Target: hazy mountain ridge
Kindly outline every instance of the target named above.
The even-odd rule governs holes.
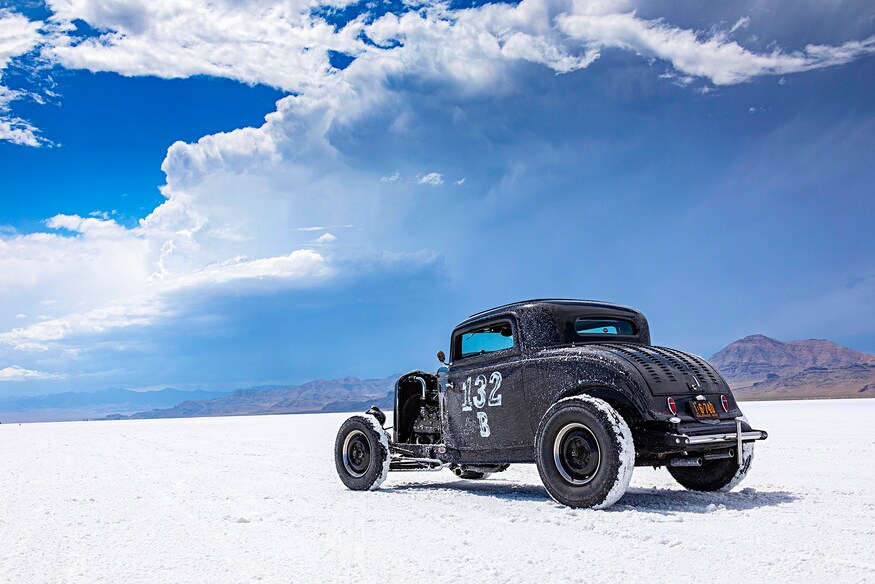
[[[130,413],[149,408],[162,408],[171,407],[186,399],[214,399],[227,396],[229,392],[217,391],[186,391],[170,388],[152,391],[136,391],[114,388],[93,392],[70,392],[33,396],[13,396],[0,398],[0,422],[55,421],[78,420],[89,418],[100,418],[111,413]]]
[[[855,351],[827,340],[804,340],[784,342],[758,334],[735,341],[711,357],[711,361],[729,382],[739,399],[784,399],[840,397],[875,397],[875,355]]]
[[[137,419],[353,411],[364,411],[371,405],[392,410],[394,384],[398,375],[380,379],[361,379],[354,377],[315,380],[299,385],[280,386],[274,385],[251,387],[230,392],[184,391],[168,388],[159,391],[139,392],[121,389],[110,389],[98,392],[0,398],[0,422],[55,421],[95,418],[116,419]],[[875,397],[875,356],[849,349],[827,340],[810,340],[783,342],[758,334],[735,341],[711,357],[711,361],[730,383],[739,399],[795,399],[837,397]]]
[[[324,411],[344,411],[365,409],[374,404],[382,407],[391,406],[391,397],[397,375],[386,378],[364,380],[354,377],[330,380],[316,380],[297,386],[291,386],[272,389],[246,389],[238,390],[223,398],[207,400],[188,400],[173,407],[140,412],[129,415],[109,415],[106,419],[140,419],[271,414],[294,413],[308,413]]]

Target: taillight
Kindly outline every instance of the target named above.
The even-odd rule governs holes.
[[[677,413],[677,407],[674,398],[668,396],[667,401],[667,405],[669,409],[669,411],[674,415],[678,414]]]
[[[721,395],[721,402],[724,412],[728,412],[729,410],[729,401],[726,395]]]

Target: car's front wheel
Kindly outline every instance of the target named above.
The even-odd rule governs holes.
[[[668,467],[668,471],[677,482],[689,490],[712,492],[728,492],[742,481],[748,473],[753,459],[754,449],[754,443],[743,444],[742,453],[742,460],[740,465],[735,455],[731,458],[704,461],[702,466],[685,467]]]
[[[620,499],[627,489],[635,464],[635,451],[631,431],[622,416],[605,401],[588,396],[580,396],[561,400],[552,406],[542,418],[535,440],[537,468],[548,493],[558,502],[573,507],[607,508]]]
[[[349,418],[344,422],[338,432],[335,443],[335,463],[337,472],[342,482],[351,490],[376,490],[386,478],[389,468],[389,437],[376,418],[370,415],[357,415]]]

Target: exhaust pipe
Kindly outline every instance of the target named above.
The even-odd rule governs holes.
[[[711,453],[706,453],[703,457],[706,461],[724,459],[729,459],[735,457],[735,451],[731,449],[730,450],[721,452]]]
[[[683,458],[677,458],[669,460],[669,465],[675,467],[698,467],[702,466],[703,462],[703,457],[685,457]]]
[[[419,382],[422,388],[422,393],[421,397],[423,401],[423,403],[426,399],[427,388],[427,384],[426,382],[422,377],[418,376],[413,376],[412,379]]]

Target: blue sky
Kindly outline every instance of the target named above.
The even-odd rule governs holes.
[[[828,338],[862,351],[875,352],[875,203],[875,8],[864,2],[737,2],[712,5],[616,1],[581,3],[542,0],[498,5],[434,4],[330,7],[309,3],[167,3],[151,10],[128,0],[97,2],[10,5],[0,15],[0,358],[0,396],[122,387],[226,388],[342,376],[379,377],[414,368],[433,368],[454,324],[476,310],[530,296],[608,299],[640,308],[650,317],[654,341],[709,355],[739,337],[759,332],[782,339]]]

